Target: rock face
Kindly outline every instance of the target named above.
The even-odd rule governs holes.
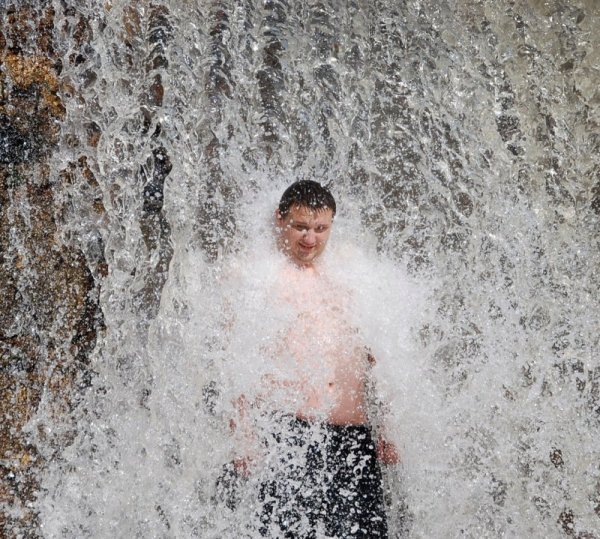
[[[93,374],[89,358],[105,325],[99,299],[110,262],[135,285],[135,291],[122,293],[141,320],[155,313],[171,255],[169,228],[163,213],[163,184],[171,169],[171,161],[160,141],[161,127],[156,114],[161,107],[164,93],[160,70],[166,66],[164,47],[170,33],[164,7],[149,5],[143,16],[135,6],[120,6],[123,53],[116,66],[109,62],[107,68],[118,74],[119,67],[133,77],[136,65],[140,71],[140,91],[131,98],[135,117],[125,123],[121,131],[136,138],[140,145],[134,148],[117,137],[108,153],[115,153],[132,168],[121,167],[114,176],[99,174],[98,157],[102,128],[111,131],[110,119],[117,124],[122,120],[114,109],[106,111],[107,122],[100,126],[97,120],[103,116],[97,94],[113,95],[107,79],[99,80],[103,65],[91,43],[106,27],[94,5],[47,1],[9,2],[1,8],[0,53],[0,417],[0,528],[7,537],[39,535],[39,525],[33,505],[46,464],[66,449],[76,432],[71,413],[78,399],[85,391]],[[105,240],[111,220],[122,234],[128,234],[127,206],[120,198],[120,180],[139,184],[139,197],[131,213],[142,253],[133,257],[133,267],[105,258]],[[111,13],[112,2],[99,3],[100,12]],[[117,232],[111,236],[116,243],[122,240]],[[106,212],[106,199],[114,211]],[[135,265],[146,265],[142,272]]]
[[[58,144],[65,108],[60,97],[60,64],[57,60],[53,44],[54,10],[42,2],[36,7],[7,7],[2,15],[3,23],[0,35],[0,87],[2,92],[0,108],[0,418],[0,529],[4,530],[3,537],[35,536],[37,527],[31,505],[36,495],[37,479],[47,456],[39,455],[22,429],[44,403],[52,403],[50,415],[59,416],[71,407],[74,390],[86,382],[88,356],[95,345],[97,333],[102,324],[98,301],[99,287],[89,263],[79,248],[69,243],[61,234],[62,194],[63,184],[69,181],[68,173],[53,178],[49,162]]]

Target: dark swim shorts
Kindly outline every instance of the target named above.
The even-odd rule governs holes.
[[[381,470],[377,461],[375,445],[368,426],[339,426],[323,424],[312,424],[287,416],[281,422],[283,428],[266,441],[269,456],[266,466],[271,470],[270,479],[262,483],[260,494],[260,532],[263,537],[277,538],[311,539],[324,536],[341,539],[352,538],[388,538],[383,495]]]

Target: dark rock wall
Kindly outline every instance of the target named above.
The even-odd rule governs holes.
[[[90,356],[104,327],[104,315],[100,307],[102,285],[112,262],[135,282],[135,291],[124,293],[126,308],[135,311],[142,324],[156,312],[171,255],[169,226],[163,213],[163,185],[172,165],[161,140],[160,112],[164,94],[161,71],[168,65],[163,51],[171,34],[164,7],[147,2],[125,6],[118,21],[120,49],[106,66],[92,45],[108,27],[102,15],[111,14],[112,2],[102,3],[103,13],[89,5],[44,0],[33,2],[9,1],[0,5],[0,260],[0,477],[0,529],[9,536],[36,536],[37,525],[31,507],[45,462],[67,446],[74,432],[69,413],[91,380]],[[109,81],[99,79],[103,68],[138,80],[139,86],[134,92],[134,113],[121,129],[125,135],[136,139],[138,146],[115,140],[115,150],[125,165],[112,176],[103,176],[97,158],[102,129],[109,131],[121,120],[114,110],[101,110],[101,97],[114,93]],[[134,217],[141,254],[134,256],[134,267],[125,269],[106,255],[105,241],[121,241],[128,229],[119,210]],[[140,200],[132,210],[119,199],[119,180],[135,184]],[[104,196],[107,191],[117,211],[107,211]],[[117,232],[111,235],[106,230],[112,226]]]
[[[37,488],[37,478],[45,460],[28,441],[22,429],[42,404],[52,417],[60,416],[72,406],[74,396],[86,382],[89,354],[96,344],[97,333],[102,326],[102,314],[98,306],[100,267],[92,268],[80,248],[61,236],[63,205],[62,187],[74,180],[73,170],[80,169],[82,178],[95,181],[84,160],[68,165],[62,174],[53,178],[49,162],[59,143],[61,124],[65,117],[65,107],[61,98],[61,64],[54,47],[53,34],[55,14],[52,8],[42,2],[25,7],[7,6],[1,15],[3,22],[0,33],[0,400],[0,526],[2,537],[36,535],[35,515],[29,510]],[[66,429],[55,442],[61,444],[70,435]]]

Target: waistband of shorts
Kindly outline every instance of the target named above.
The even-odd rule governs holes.
[[[331,432],[344,433],[371,433],[371,426],[368,424],[352,424],[344,425],[334,424],[323,421],[310,421],[290,415],[286,417],[292,422],[302,427],[308,428],[313,427],[323,428]]]

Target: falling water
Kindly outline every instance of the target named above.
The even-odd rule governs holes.
[[[314,178],[332,187],[340,208],[326,264],[356,300],[355,322],[378,360],[376,374],[404,462],[386,472],[389,524],[397,537],[600,537],[600,366],[598,362],[598,216],[600,212],[599,5],[593,1],[380,0],[368,2],[148,0],[53,1],[53,43],[60,66],[60,98],[64,106],[59,139],[46,161],[56,207],[56,239],[81,251],[95,287],[97,341],[68,388],[69,406],[61,406],[60,390],[47,383],[23,434],[44,461],[33,506],[43,537],[238,537],[246,523],[248,504],[227,505],[216,486],[232,454],[227,419],[232,396],[260,374],[260,338],[275,325],[265,294],[278,262],[272,250],[272,213],[282,190],[295,179]],[[9,224],[35,214],[19,182],[8,184]],[[26,246],[25,236],[13,225],[11,245]],[[31,314],[24,309],[10,331],[19,332]],[[222,321],[229,308],[237,322],[232,333]],[[38,277],[23,270],[22,290]],[[54,355],[47,353],[44,366],[54,373]],[[46,331],[60,337],[59,322]]]

